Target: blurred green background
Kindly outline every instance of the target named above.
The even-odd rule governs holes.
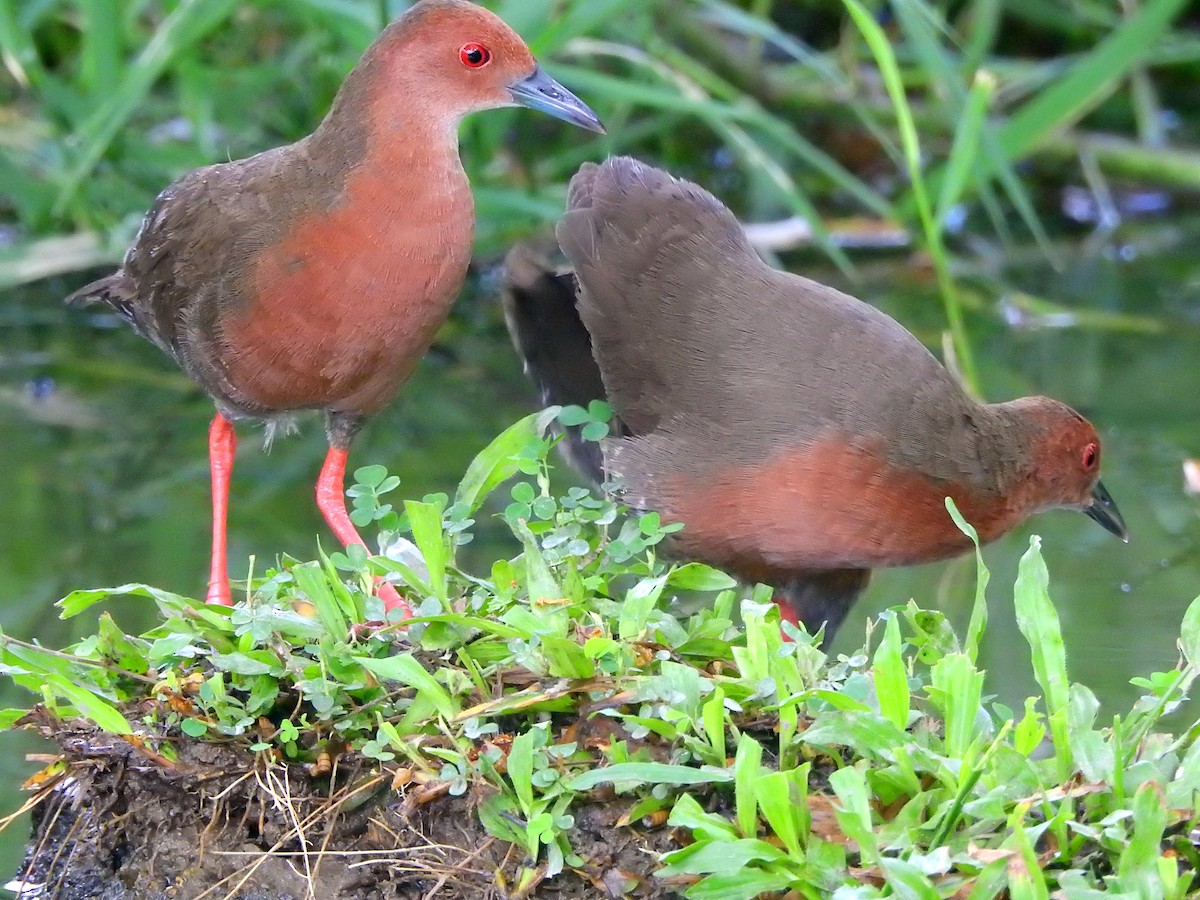
[[[478,251],[470,287],[401,400],[371,424],[353,451],[355,464],[382,463],[401,476],[406,497],[452,488],[473,454],[534,402],[504,333],[495,293],[498,260],[515,240],[546,232],[562,207],[566,182],[580,162],[629,152],[706,184],[742,215],[768,258],[876,302],[953,361],[988,400],[1044,392],[1074,405],[1094,420],[1105,438],[1104,479],[1128,520],[1133,541],[1123,546],[1079,514],[1047,513],[988,550],[994,603],[983,657],[1004,702],[1015,706],[1034,689],[1012,615],[1009,587],[1030,533],[1042,533],[1073,672],[1114,711],[1137,696],[1128,678],[1174,664],[1178,621],[1200,587],[1198,505],[1183,491],[1183,461],[1200,453],[1200,220],[1194,200],[1200,181],[1200,35],[1197,17],[1182,0],[903,0],[859,6],[848,0],[507,0],[490,4],[527,38],[544,65],[600,112],[611,133],[599,139],[524,110],[479,114],[464,124],[462,148],[479,206]],[[370,0],[0,0],[0,624],[7,633],[60,646],[88,622],[58,623],[51,603],[74,588],[144,581],[191,595],[203,591],[208,552],[207,399],[153,349],[100,310],[66,311],[59,298],[116,264],[154,194],[188,169],[295,140],[315,127],[349,68],[380,27],[408,4]],[[330,541],[310,497],[325,443],[317,420],[266,454],[247,426],[234,480],[230,526],[234,577],[286,553],[305,558]],[[912,597],[966,623],[974,564],[961,562],[880,573],[836,644],[845,653],[858,646],[867,616]],[[19,806],[18,782],[37,769],[22,756],[37,745],[23,735],[2,735],[0,811]],[[468,563],[518,552],[485,524]],[[0,836],[0,875],[14,868],[25,833],[22,824]],[[115,610],[122,624],[137,630],[148,611],[131,602]]]

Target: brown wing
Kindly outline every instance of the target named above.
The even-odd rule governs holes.
[[[145,218],[135,242],[127,254],[121,269],[137,284],[139,303],[147,312],[159,337],[174,346],[189,339],[189,328],[208,329],[214,324],[197,311],[202,307],[218,313],[243,307],[250,299],[246,280],[252,259],[260,251],[278,241],[292,221],[320,200],[303,196],[314,184],[311,179],[297,179],[308,159],[293,147],[282,147],[240,161],[206,167],[188,174],[161,193]],[[284,191],[280,185],[295,185]]]
[[[263,412],[247,401],[225,371],[226,357],[221,318],[244,309],[254,300],[249,281],[251,263],[257,253],[278,241],[292,221],[334,204],[345,177],[346,160],[338,160],[332,167],[307,152],[305,141],[237,161],[206,167],[187,174],[162,192],[149,210],[118,272],[81,289],[67,299],[70,303],[107,302],[140,333],[180,361],[180,365],[226,405],[250,413]]]
[[[757,257],[732,213],[705,190],[631,159],[617,158],[598,166],[585,166],[572,185],[568,211],[558,227],[559,243],[575,267],[581,285],[579,311],[591,335],[608,395],[636,438],[615,444],[609,455],[610,471],[624,477],[633,501],[654,504],[654,480],[670,474],[701,474],[761,462],[782,448],[802,447],[831,432],[883,438],[891,461],[939,479],[981,479],[972,430],[961,423],[974,406],[937,360],[897,322],[864,303],[821,284],[769,268]]]
[[[750,276],[745,264],[756,258],[734,216],[703,190],[629,158],[616,158],[601,166],[585,165],[572,182],[567,211],[556,230],[559,242],[575,269],[581,287],[578,308],[592,340],[608,394],[635,435],[647,434],[691,405],[681,388],[676,365],[703,330],[704,302],[691,302],[714,288],[707,265],[695,265],[697,260],[719,261],[722,267],[728,266],[735,284]],[[722,390],[722,380],[704,360],[692,360],[685,377],[705,377],[692,395]]]

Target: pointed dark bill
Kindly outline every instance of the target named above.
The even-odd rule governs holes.
[[[1092,503],[1083,510],[1086,515],[1123,541],[1128,542],[1128,535],[1125,523],[1115,503],[1101,482],[1097,481],[1092,492]]]
[[[540,111],[579,127],[602,134],[607,133],[596,114],[577,97],[537,66],[531,75],[509,87],[509,91],[516,102],[523,106]]]

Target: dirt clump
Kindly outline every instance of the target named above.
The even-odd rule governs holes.
[[[451,797],[444,782],[414,780],[402,786],[406,774],[361,757],[342,755],[329,773],[314,777],[305,766],[286,766],[239,748],[184,739],[176,742],[176,759],[169,760],[133,739],[126,740],[79,724],[44,723],[42,730],[63,748],[62,772],[41,785],[32,835],[18,879],[24,886],[20,896],[78,900],[400,900],[513,900],[524,898],[676,897],[674,889],[653,877],[661,853],[677,847],[670,829],[619,825],[632,801],[618,796],[582,798],[571,807],[575,822],[570,844],[586,864],[517,890],[519,874],[530,865],[521,848],[487,834],[476,807],[487,796],[481,788]]]

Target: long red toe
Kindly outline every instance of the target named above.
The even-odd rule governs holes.
[[[331,446],[327,455],[316,485],[316,496],[317,504],[330,528],[345,547],[356,545],[367,547],[350,518],[345,506],[344,479],[348,456],[348,449]],[[402,609],[402,618],[412,618],[411,607],[392,584],[377,578],[376,591],[387,611]]]

